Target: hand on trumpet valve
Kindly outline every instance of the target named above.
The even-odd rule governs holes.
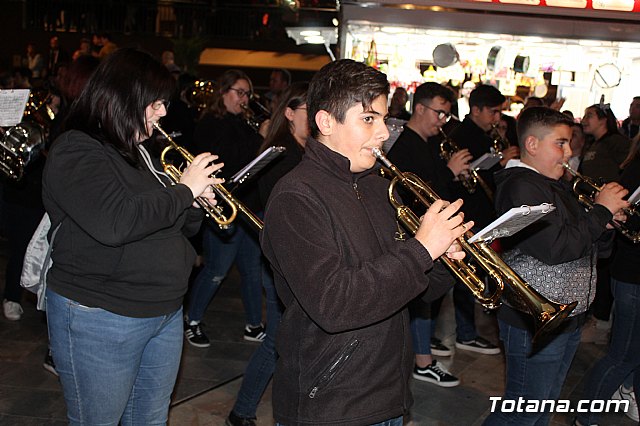
[[[608,209],[614,216],[616,214],[621,210],[625,209],[629,207],[629,202],[623,199],[628,194],[628,190],[618,183],[614,182],[611,182],[604,185],[600,191],[594,196],[594,203],[602,205]]]
[[[224,163],[213,163],[219,156],[208,153],[203,153],[196,156],[193,160],[182,172],[179,183],[186,185],[192,192],[194,199],[200,197],[209,199],[215,205],[215,195],[210,186],[223,183],[225,179],[217,178],[213,175],[224,166]]]
[[[470,161],[472,160],[472,156],[468,149],[462,149],[452,154],[451,157],[447,163],[447,167],[451,170],[454,176],[458,176],[464,171],[468,171],[470,166]]]
[[[452,203],[441,200],[436,200],[422,217],[420,226],[416,233],[415,237],[427,250],[434,260],[446,253],[447,256],[453,259],[460,259],[464,258],[465,254],[455,240],[464,235],[465,232],[473,226],[473,222],[464,223],[464,216],[462,212],[458,212],[464,201],[460,199]]]

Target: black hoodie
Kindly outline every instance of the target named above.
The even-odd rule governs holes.
[[[584,313],[593,299],[595,292],[595,269],[597,250],[610,249],[614,231],[606,231],[606,225],[613,216],[604,206],[596,205],[589,211],[585,211],[571,191],[567,181],[551,179],[513,160],[504,169],[495,174],[496,187],[495,202],[497,214],[502,214],[513,207],[546,203],[553,204],[555,210],[503,242],[504,253],[502,257],[514,270],[534,288],[550,300],[562,303],[579,302],[572,315]],[[519,312],[505,305],[499,312],[499,317],[514,326],[526,328],[527,319]]]

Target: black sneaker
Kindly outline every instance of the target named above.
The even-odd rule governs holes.
[[[43,364],[44,369],[57,376],[58,376],[52,356],[52,353],[50,349],[46,353]]]
[[[452,353],[451,349],[444,345],[440,339],[433,337],[431,339],[430,346],[431,354],[438,356],[444,356],[442,357],[450,356]]]
[[[493,355],[500,354],[501,351],[500,348],[483,338],[478,336],[475,339],[467,341],[462,341],[456,340],[455,346],[459,349],[480,353],[484,354]]]
[[[189,322],[191,323],[185,321],[184,330],[185,328],[185,335],[187,339],[190,344],[196,347],[204,348],[210,346],[210,342],[209,340],[202,330],[201,324],[199,323]]]
[[[232,411],[229,415],[225,422],[225,426],[256,426],[256,421],[255,423],[256,418],[244,418],[238,416]]]
[[[414,365],[413,376],[415,379],[435,384],[442,387],[454,387],[460,385],[460,380],[448,372],[440,362],[433,360],[432,364],[424,368],[420,368]]]
[[[261,325],[253,327],[246,325],[244,331],[244,340],[256,342],[261,342],[265,339],[266,335],[264,326],[261,323]]]

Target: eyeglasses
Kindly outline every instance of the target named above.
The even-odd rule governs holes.
[[[252,92],[250,91],[246,91],[243,89],[239,89],[231,87],[228,89],[231,90],[235,91],[238,95],[240,97],[244,97],[245,95],[249,98],[253,97],[252,96]]]
[[[152,109],[158,111],[164,104],[165,110],[168,110],[170,103],[170,101],[166,100],[156,100],[158,101],[154,101],[151,105]]]
[[[426,105],[422,104],[424,107],[430,110],[435,112],[437,115],[438,120],[443,120],[443,119],[447,122],[449,121],[452,115],[450,112],[447,112],[442,110],[438,110],[430,107]]]

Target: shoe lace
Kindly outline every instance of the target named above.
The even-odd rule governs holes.
[[[192,326],[190,326],[192,331],[196,336],[200,337],[204,334],[203,333],[201,329],[201,325],[200,324],[196,324]]]
[[[437,362],[433,365],[431,367],[438,375],[443,376],[451,374],[444,368],[441,363]]]

